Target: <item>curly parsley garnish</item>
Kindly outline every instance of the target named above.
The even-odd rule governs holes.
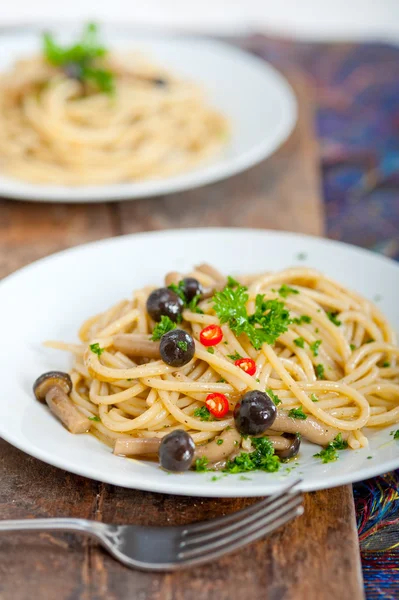
[[[152,333],[151,339],[154,341],[160,340],[163,335],[168,332],[176,328],[176,324],[167,316],[163,315],[160,320],[156,325]],[[184,341],[180,343],[185,343]]]
[[[246,304],[248,300],[247,287],[235,283],[235,288],[227,286],[221,291],[216,293],[213,298],[214,302],[213,307],[221,323],[227,323],[232,331],[238,336],[243,333],[247,335],[254,348],[258,350],[262,347],[263,343],[273,344],[279,336],[287,331],[290,320],[289,312],[285,307],[284,303],[278,300],[265,300],[264,295],[257,294],[255,302],[255,311],[252,315],[248,315]]]
[[[288,286],[285,284],[284,284],[279,288],[278,293],[279,295],[284,298],[287,298],[288,295],[293,294],[299,294],[299,291],[293,288]]]
[[[326,315],[328,318],[334,325],[339,326],[343,323],[337,319],[338,312],[336,311],[326,311]]]
[[[288,412],[288,416],[292,418],[303,420],[307,420],[307,416],[303,411],[302,405],[301,407],[297,408],[290,409]]]
[[[279,457],[275,455],[273,445],[267,437],[263,437],[259,438],[250,438],[255,450],[249,453],[242,452],[233,459],[228,461],[224,470],[224,472],[231,473],[239,473],[260,470],[271,472],[275,472],[279,470],[281,464]]]
[[[267,395],[269,396],[276,406],[277,406],[282,403],[281,399],[275,394],[271,388],[267,388],[266,391]]]
[[[323,463],[331,462],[337,460],[339,456],[337,451],[345,449],[348,447],[348,443],[342,438],[342,434],[340,432],[332,442],[331,442],[322,450],[318,453],[313,456],[321,459]]]
[[[202,406],[195,409],[193,414],[195,418],[196,417],[200,418],[201,421],[208,421],[212,420],[210,412],[206,406]]]
[[[96,24],[88,24],[83,32],[80,40],[76,43],[69,46],[62,46],[58,44],[50,33],[43,34],[43,53],[47,61],[54,66],[62,68],[66,74],[73,73],[75,78],[83,82],[89,82],[95,85],[101,92],[110,93],[114,92],[114,76],[111,72],[100,67],[97,61],[107,55],[107,49],[98,42],[98,30]]]
[[[105,351],[105,349],[100,347],[99,343],[94,343],[89,346],[91,351],[97,355],[99,358],[104,351]]]

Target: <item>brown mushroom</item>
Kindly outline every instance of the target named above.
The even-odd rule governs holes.
[[[118,334],[113,337],[113,347],[117,350],[122,352],[128,356],[133,357],[138,357],[153,358],[157,359],[161,358],[159,346],[159,342],[152,341],[148,337],[137,334]]]
[[[303,437],[313,443],[324,446],[333,441],[336,436],[340,433],[338,429],[328,426],[311,415],[307,416],[306,420],[301,420],[290,417],[286,411],[278,410],[277,415],[273,423],[272,428],[275,431],[294,434],[298,433]],[[342,435],[343,439],[347,439],[348,435],[348,432],[343,432]]]
[[[67,428],[72,433],[83,433],[89,431],[91,423],[88,418],[82,415],[70,399],[69,395],[72,389],[72,382],[70,377],[67,373],[55,371],[45,373],[37,378],[33,386],[34,393],[37,399],[42,402],[46,402],[52,412]]]
[[[182,279],[183,279],[183,275],[181,273],[174,271],[170,272],[168,272],[165,277],[165,286],[169,286],[173,284],[177,286]]]
[[[162,439],[163,438],[133,438],[129,439],[121,438],[116,440],[113,451],[115,455],[126,456],[132,456],[150,454],[155,454],[158,452]]]
[[[298,454],[300,446],[301,441],[301,437],[298,433],[294,434],[285,433],[281,436],[267,436],[273,445],[276,454],[282,459],[288,459],[292,458]]]

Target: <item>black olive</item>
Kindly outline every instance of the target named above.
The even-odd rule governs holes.
[[[276,454],[283,459],[288,459],[292,458],[298,454],[301,442],[301,438],[299,434],[292,434],[284,433],[282,437],[284,437],[292,441],[288,449],[282,450],[276,450]]]
[[[83,69],[81,64],[73,62],[69,62],[64,65],[62,69],[66,76],[72,79],[75,79],[79,81],[82,81],[83,77]]]
[[[178,295],[178,294],[166,287],[162,287],[152,292],[149,296],[146,304],[147,310],[152,319],[157,322],[160,321],[162,316],[168,316],[172,321],[177,322],[181,316],[184,306],[183,300]]]
[[[239,432],[244,435],[257,435],[263,433],[266,429],[270,428],[276,418],[277,412],[276,406],[266,393],[256,390],[247,392],[236,406],[234,412],[234,417],[236,426]]]
[[[188,303],[195,297],[202,294],[203,290],[202,286],[197,279],[188,277],[183,279],[182,282],[183,282],[182,289]]]
[[[189,434],[182,430],[174,430],[162,439],[159,449],[159,460],[162,467],[167,470],[176,472],[187,471],[191,466],[194,458],[195,446],[193,439]]]
[[[174,329],[164,334],[161,339],[160,344],[160,352],[162,360],[167,364],[174,367],[180,367],[190,362],[194,355],[195,349],[195,344],[191,335],[185,331],[180,329]]]

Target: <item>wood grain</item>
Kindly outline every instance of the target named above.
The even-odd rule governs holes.
[[[306,495],[304,516],[272,537],[212,564],[185,572],[170,574],[152,574],[129,570],[121,566],[90,542],[71,535],[24,535],[2,536],[0,543],[0,600],[27,600],[32,598],[66,600],[114,600],[128,598],[139,600],[235,600],[244,597],[250,600],[358,600],[363,597],[357,536],[351,486]],[[296,130],[284,147],[270,159],[245,173],[218,184],[176,195],[112,205],[44,205],[0,201],[0,277],[41,256],[83,242],[126,232],[193,226],[241,226],[291,230],[319,235],[323,234],[323,216],[320,198],[316,150],[312,126],[311,97],[299,76],[293,79],[299,102],[300,116]],[[112,522],[168,525],[205,519],[235,511],[255,500],[190,498],[147,493],[110,486],[68,474],[30,457],[0,441],[0,519],[52,516],[79,516]]]

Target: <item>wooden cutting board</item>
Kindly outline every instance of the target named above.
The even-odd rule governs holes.
[[[351,485],[330,490],[306,494],[304,515],[271,537],[212,564],[179,573],[153,574],[130,570],[120,565],[90,541],[74,535],[48,534],[3,535],[0,540],[0,600],[56,599],[61,600],[121,599],[148,600],[286,600],[360,600],[363,596],[359,550]],[[323,235],[323,206],[320,193],[317,149],[312,126],[312,101],[309,91],[300,76],[290,77],[299,101],[299,121],[294,133],[284,147],[270,159],[245,173],[220,183],[192,191],[158,198],[114,204],[74,205],[53,205],[0,201],[0,277],[28,263],[56,251],[88,241],[126,233],[175,227],[230,226],[280,229]],[[227,514],[251,503],[254,499],[213,499],[181,497],[134,491],[107,485],[66,473],[28,456],[0,440],[0,519],[43,517],[78,517],[95,519],[106,522],[168,525],[181,524]]]

